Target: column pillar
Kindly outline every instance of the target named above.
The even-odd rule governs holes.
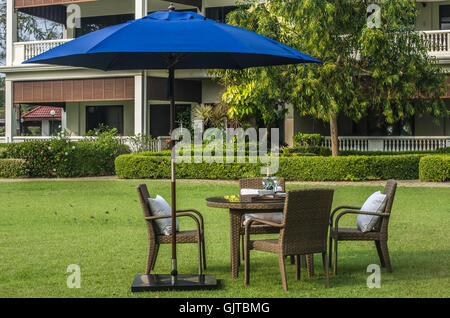
[[[135,113],[134,128],[135,134],[147,134],[147,71],[142,71],[141,75],[135,76]]]
[[[61,113],[61,132],[65,133],[67,128],[67,114],[66,110],[67,106],[66,104],[66,108],[62,108]]]
[[[13,101],[13,82],[7,79],[5,82],[5,135],[7,142],[13,142],[13,137],[16,133],[16,118],[15,109]]]
[[[134,132],[136,134],[147,134],[147,73],[144,69],[140,75],[135,76],[135,109]],[[135,18],[139,19],[147,15],[148,9],[147,0],[135,0]]]
[[[14,9],[14,0],[7,0],[6,3],[6,66],[10,66],[13,65],[14,57],[14,42],[17,42],[17,14]]]

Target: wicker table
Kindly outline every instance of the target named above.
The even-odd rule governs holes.
[[[240,234],[242,219],[242,215],[249,213],[270,213],[283,211],[284,207],[284,200],[262,200],[259,202],[231,202],[223,197],[215,197],[206,199],[206,205],[209,207],[229,209],[230,221],[230,247],[231,257],[232,277],[238,279],[240,259]]]

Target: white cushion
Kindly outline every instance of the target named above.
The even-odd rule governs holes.
[[[152,216],[160,216],[171,215],[172,210],[170,206],[165,199],[158,195],[155,199],[150,198],[148,199]],[[163,219],[159,219],[155,220],[156,225],[158,234],[171,235],[172,231],[172,222],[171,218],[165,218]],[[176,231],[179,231],[179,225],[177,220],[176,225]]]
[[[247,214],[245,215],[244,226],[247,224],[250,219],[255,218],[272,222],[279,223],[281,224],[283,216],[283,213],[281,212],[277,212],[273,213],[265,213]]]
[[[275,191],[271,190],[255,189],[247,189],[243,188],[245,189],[241,189],[240,194],[243,195],[258,195],[273,194]],[[278,186],[276,190],[278,192],[282,191],[282,188]]]
[[[384,211],[387,201],[387,196],[379,191],[371,195],[366,201],[362,207],[360,211],[368,212],[372,212],[381,213]],[[374,230],[380,218],[379,216],[376,216],[360,214],[357,217],[357,226],[360,231],[365,232],[369,232]]]

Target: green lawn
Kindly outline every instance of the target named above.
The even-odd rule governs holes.
[[[205,197],[239,193],[237,183],[221,182],[178,181],[178,208],[197,208],[204,214],[206,226],[207,273],[215,274],[220,281],[221,287],[216,291],[147,293],[131,295],[130,288],[134,275],[144,272],[147,248],[147,235],[136,192],[137,181],[35,181],[29,182],[0,182],[0,297],[221,297],[226,298],[257,297],[450,297],[450,245],[449,240],[450,188],[414,188],[402,187],[397,190],[390,227],[390,246],[393,274],[388,274],[382,269],[382,285],[380,289],[369,289],[366,285],[367,276],[366,269],[369,264],[379,264],[373,242],[344,242],[340,244],[340,274],[335,277],[331,276],[331,289],[325,289],[320,255],[316,255],[316,276],[309,280],[304,270],[300,281],[295,281],[295,267],[287,264],[289,292],[285,294],[282,288],[276,255],[252,252],[252,284],[244,288],[242,270],[239,279],[231,279],[229,252],[229,223],[227,211],[205,207]],[[381,188],[362,186],[335,186],[334,206],[345,204],[361,205],[368,196]],[[184,273],[197,273],[196,245],[179,245],[179,272]],[[81,289],[70,289],[66,286],[67,268],[71,263],[81,266]],[[170,246],[162,246],[156,266],[156,273],[168,273],[170,268]],[[166,181],[147,181],[152,196],[159,194],[170,199],[170,183]],[[357,220],[352,215],[344,221],[352,227]],[[189,220],[181,224],[182,230],[194,226]],[[288,185],[288,189],[300,188],[300,186]]]

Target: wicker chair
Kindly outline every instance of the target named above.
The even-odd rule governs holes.
[[[334,191],[331,189],[309,189],[307,190],[301,190],[289,191],[287,194],[282,224],[280,224],[258,219],[252,219],[246,224],[245,245],[245,273],[244,284],[248,286],[250,278],[250,250],[258,250],[278,254],[278,258],[284,291],[288,290],[285,267],[285,257],[296,255],[296,279],[300,280],[300,255],[308,255],[317,253],[321,253],[326,279],[326,287],[329,288],[329,279],[327,255],[327,248],[328,226]],[[251,231],[251,223],[258,222],[280,229],[280,237],[277,239],[250,240]]]
[[[160,245],[163,244],[170,244],[172,241],[172,235],[168,235],[158,234],[156,224],[154,221],[158,219],[171,218],[171,216],[152,216],[149,205],[148,200],[150,197],[146,184],[142,184],[137,187],[137,190],[141,205],[147,225],[149,249],[146,268],[146,274],[148,274],[154,269]],[[196,222],[196,230],[190,231],[183,231],[177,232],[176,239],[176,243],[198,243],[198,257],[199,275],[202,275],[202,267],[206,269],[205,245],[204,238],[204,225],[203,218],[200,212],[192,209],[187,210],[176,210],[177,217],[190,217]]]
[[[262,190],[264,189],[263,182],[263,178],[259,177],[255,178],[247,178],[239,180],[239,193],[243,189],[255,189]],[[279,228],[266,225],[262,224],[255,224],[251,227],[250,232],[252,234],[276,234],[280,232]],[[311,277],[314,275],[314,263],[312,255],[305,255],[303,261],[306,265],[308,272],[308,276]],[[242,225],[240,231],[241,241],[242,255],[243,260],[244,258],[244,241],[245,229],[244,224],[245,216],[243,216],[241,223]],[[279,178],[279,185],[282,192],[286,191],[284,178]],[[291,260],[291,264],[295,263],[294,257],[292,255]]]
[[[385,209],[382,213],[378,213],[364,212],[360,211],[360,207],[346,206],[337,207],[332,213],[330,219],[329,258],[329,262],[331,265],[332,257],[332,250],[333,240],[335,241],[334,250],[334,259],[333,272],[335,276],[337,272],[338,241],[374,241],[382,267],[386,268],[388,272],[392,272],[392,270],[387,242],[388,240],[388,226],[392,208],[397,186],[397,182],[393,180],[388,180],[383,193],[387,195],[387,203]],[[374,231],[364,233],[357,229],[353,228],[339,228],[339,222],[342,217],[348,214],[354,214],[377,215],[381,217],[380,218],[378,229]],[[341,210],[345,210],[336,216],[335,221],[334,218],[335,214]]]

